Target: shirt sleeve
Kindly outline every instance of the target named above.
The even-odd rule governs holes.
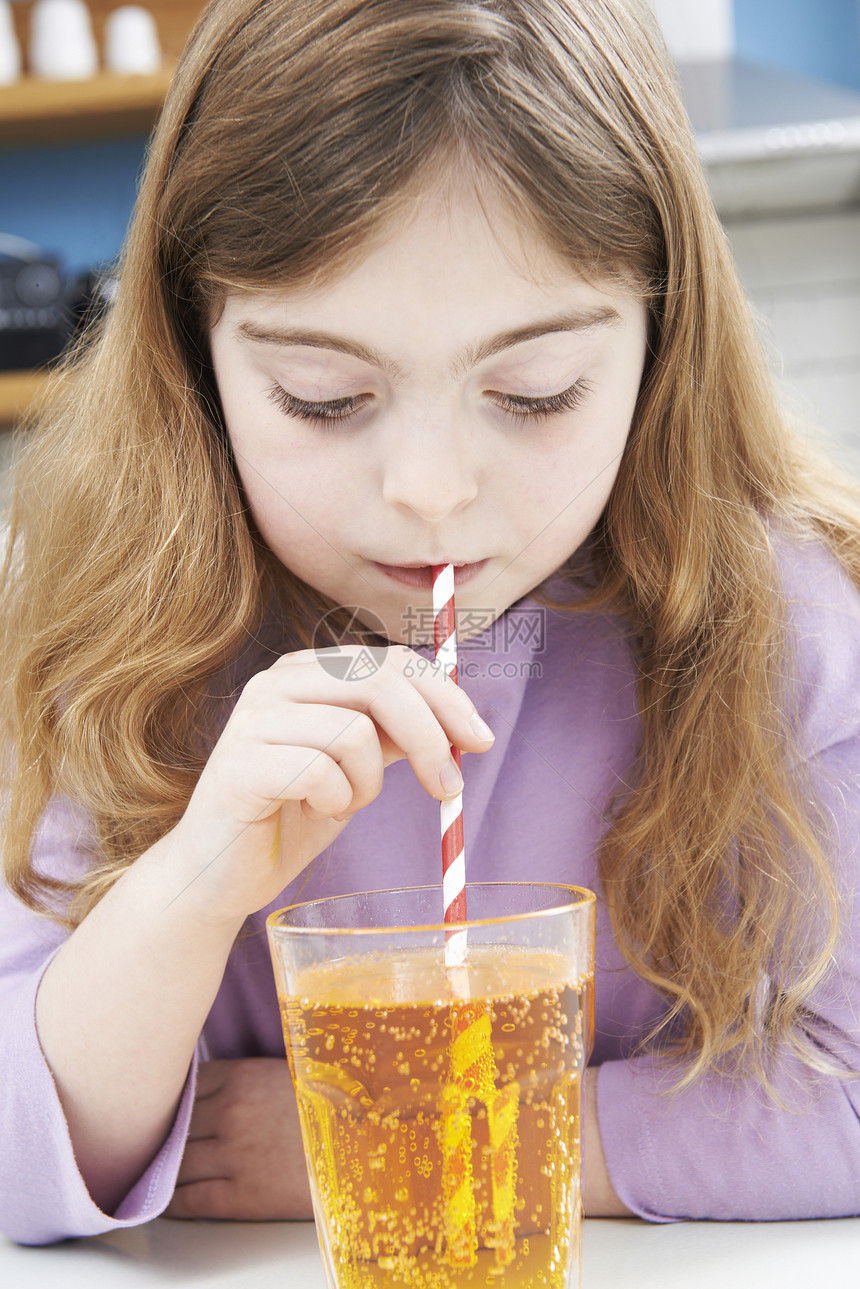
[[[173,1193],[192,1110],[197,1060],[195,1055],[171,1132],[157,1156],[110,1216],[93,1202],[77,1167],[67,1125],[50,1069],[40,1047],[35,1020],[35,1000],[43,972],[67,935],[59,926],[25,908],[4,885],[0,889],[0,1142],[0,1233],[21,1244],[42,1244],[99,1233],[144,1222],[164,1211]],[[71,873],[83,861],[74,841],[81,828],[66,805],[55,802],[44,821],[36,844],[39,867],[54,872]]]
[[[599,1126],[609,1174],[619,1198],[637,1215],[657,1223],[683,1219],[750,1220],[815,1219],[860,1215],[860,823],[860,599],[843,574],[826,557],[807,557],[803,569],[790,568],[785,591],[796,630],[801,753],[824,820],[840,897],[841,930],[832,970],[807,1001],[804,1029],[841,1073],[816,1071],[786,1050],[770,1074],[781,1105],[767,1095],[756,1079],[712,1074],[679,1093],[669,1091],[679,1072],[659,1057],[646,1055],[604,1063],[596,1072]]]

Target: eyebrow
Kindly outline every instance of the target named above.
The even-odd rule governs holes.
[[[551,316],[520,327],[507,330],[485,340],[476,346],[468,345],[452,363],[453,373],[460,374],[488,358],[514,346],[545,335],[562,332],[587,332],[606,326],[618,325],[622,320],[616,309],[608,305]],[[237,324],[236,331],[240,338],[279,347],[302,346],[332,350],[353,356],[382,370],[397,383],[406,375],[399,364],[360,342],[350,338],[319,330],[263,325],[246,320]]]

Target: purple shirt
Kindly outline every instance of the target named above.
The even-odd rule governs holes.
[[[634,662],[624,626],[616,617],[544,611],[526,599],[460,650],[460,681],[497,735],[491,752],[464,757],[466,854],[469,880],[545,880],[580,884],[598,891],[595,1048],[600,1128],[610,1176],[619,1196],[634,1212],[649,1220],[822,1218],[860,1214],[860,1082],[816,1075],[811,1094],[806,1069],[787,1053],[774,1077],[795,1110],[774,1108],[752,1079],[731,1082],[715,1074],[676,1096],[662,1095],[671,1074],[657,1059],[633,1051],[666,1005],[660,995],[627,967],[613,938],[599,895],[595,856],[606,826],[605,805],[630,770],[640,737]],[[77,1171],[62,1110],[34,1028],[34,1000],[40,976],[64,932],[22,908],[4,888],[0,903],[0,1231],[23,1243],[40,1243],[144,1222],[170,1202],[194,1097],[192,1068],[171,1137],[112,1217],[94,1205]],[[844,926],[832,979],[824,982],[808,1005],[818,1018],[817,1037],[850,1068],[860,1072],[860,1027],[850,1000],[860,998],[860,915],[855,907],[860,829],[860,596],[830,557],[811,546],[782,551],[780,568],[794,623],[800,744],[830,821],[833,863],[844,901]],[[269,908],[333,893],[440,881],[438,803],[421,788],[406,760],[386,769],[384,790]],[[197,1059],[284,1056],[279,1014],[264,928],[268,908],[253,916],[232,951],[221,988],[200,1038]],[[43,824],[38,847],[40,867],[70,872],[86,861],[86,829],[67,806],[56,804]]]

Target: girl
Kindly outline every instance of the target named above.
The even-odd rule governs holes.
[[[708,196],[666,56],[645,5],[635,0],[219,0],[207,7],[185,52],[153,143],[111,316],[69,364],[18,471],[5,584],[7,794],[0,1048],[3,1231],[21,1242],[49,1241],[170,1215],[307,1217],[309,1205],[263,927],[266,912],[298,898],[438,879],[437,803],[460,787],[448,743],[466,751],[468,876],[570,881],[600,892],[596,1038],[586,1123],[586,1212],[656,1219],[820,1217],[860,1213],[856,914],[860,738],[860,512],[853,487],[802,453],[779,414],[753,325]],[[429,662],[430,563],[456,564],[464,687],[450,686]]]

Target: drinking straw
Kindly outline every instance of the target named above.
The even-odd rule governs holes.
[[[444,922],[454,928],[466,921],[465,864],[463,833],[463,800],[461,791],[453,800],[441,802],[441,822]],[[447,676],[457,683],[457,642],[454,591],[454,569],[452,564],[432,566],[435,656],[437,663],[443,667]],[[445,931],[445,963],[447,967],[461,966],[466,962],[467,938],[464,928]],[[460,749],[451,745],[451,755],[460,769]]]
[[[518,1140],[519,1087],[516,1080],[497,1090],[497,1070],[493,1048],[490,1014],[486,1004],[478,1000],[454,1004],[451,1017],[452,1039],[449,1060],[450,1079],[442,1087],[441,1153],[447,1260],[452,1266],[468,1266],[476,1264],[478,1240],[472,1166],[472,1103],[482,1103],[487,1111],[492,1217],[486,1222],[483,1244],[494,1249],[494,1262],[499,1266],[510,1264],[515,1254],[516,1151]]]
[[[449,1057],[449,1081],[443,1086],[441,1139],[447,1258],[451,1266],[470,1266],[476,1264],[478,1240],[472,1169],[472,1101],[482,1102],[487,1109],[490,1143],[492,1222],[485,1243],[494,1246],[496,1265],[506,1265],[514,1257],[514,1215],[518,1097],[517,1086],[496,1090],[497,1073],[489,1012],[485,1003],[469,999],[467,948],[466,922],[465,861],[463,834],[463,793],[441,805],[445,961],[459,996],[451,1011],[452,1040]],[[457,684],[457,648],[453,564],[432,567],[435,657],[448,676]],[[459,748],[450,747],[455,763],[460,766]]]

